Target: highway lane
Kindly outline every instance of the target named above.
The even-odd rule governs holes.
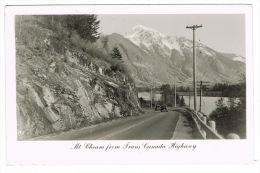
[[[35,139],[37,140],[168,140],[172,138],[175,128],[179,118],[179,113],[175,111],[163,112],[158,112],[152,111],[145,115],[135,117],[123,118],[112,122],[104,123],[94,126],[72,131],[59,134],[55,136],[48,136]]]

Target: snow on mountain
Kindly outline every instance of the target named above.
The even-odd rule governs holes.
[[[161,50],[167,56],[171,56],[172,51],[173,49],[178,51],[182,57],[183,55],[183,49],[186,49],[191,50],[193,46],[193,45],[192,41],[183,37],[171,36],[166,36],[163,34],[151,28],[145,26],[139,25],[137,25],[133,27],[133,28],[126,32],[124,36],[133,42],[133,43],[142,48],[147,52],[146,48],[147,49],[153,52],[155,52],[155,47],[156,47]],[[212,57],[216,56],[214,52],[206,49],[206,46],[199,43],[197,43],[198,47],[195,49],[206,55]],[[143,47],[141,46],[145,46],[145,48]]]
[[[128,31],[126,32],[125,36],[134,39],[138,38],[139,35],[144,35],[144,37],[148,35],[146,34],[152,34],[156,36],[157,37],[165,37],[164,35],[153,29],[145,26],[139,25],[137,25],[135,26]]]
[[[172,50],[177,50],[182,58],[183,57],[184,57],[183,51],[186,50],[192,51],[193,45],[192,40],[186,39],[188,38],[173,36],[166,36],[163,34],[159,32],[154,29],[144,26],[140,25],[136,25],[128,31],[126,33],[124,36],[135,44],[141,48],[146,52],[155,52],[159,50],[162,55],[165,56],[171,56],[172,52]],[[196,51],[205,56],[215,58],[217,57],[216,52],[204,45],[198,42],[196,42]],[[235,55],[235,57],[233,57],[233,61],[237,61],[245,63],[246,62],[245,58],[238,55]]]
[[[217,55],[212,51],[208,51],[208,50],[204,48],[200,48],[199,50],[201,54],[203,51],[204,54],[210,57],[214,57]]]
[[[177,41],[177,37],[170,36],[162,38],[162,40],[163,44],[167,46],[170,50],[175,49],[180,52],[181,55],[183,55],[183,53],[180,47],[179,41],[178,43]]]
[[[148,49],[151,44],[151,42],[150,37],[151,39],[153,35],[155,36],[154,38],[162,36],[164,36],[155,30],[141,25],[137,25],[132,28],[132,29],[127,32],[126,31],[125,37],[132,41],[134,43],[138,46],[140,46],[140,42],[142,42]]]
[[[143,45],[150,50],[154,52],[155,51],[154,46],[154,45],[159,46],[159,48],[169,56],[171,55],[171,51],[172,49],[176,49],[182,56],[183,54],[183,53],[177,40],[177,37],[167,36],[151,28],[140,25],[137,25],[133,27],[133,28],[126,32],[125,37],[132,41],[135,44],[140,47]]]
[[[233,61],[239,61],[245,63],[246,63],[246,59],[244,57],[240,57],[242,56],[236,54],[236,55],[233,59]]]

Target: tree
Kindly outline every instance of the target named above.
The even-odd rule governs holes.
[[[112,50],[111,54],[110,52],[110,56],[111,56],[113,60],[110,62],[112,63],[111,68],[114,72],[119,71],[123,71],[124,69],[122,62],[116,60],[120,60],[122,59],[122,55],[119,50],[118,47],[114,47]]]
[[[112,50],[112,52],[110,54],[112,58],[121,60],[122,59],[122,55],[119,50],[118,47],[114,47]]]
[[[165,84],[161,86],[161,89],[162,93],[161,94],[163,95],[161,95],[163,103],[166,104],[168,103],[168,99],[170,94],[171,94],[171,89],[169,84]]]
[[[181,86],[180,85],[177,89],[177,91],[184,92],[186,91],[185,87]]]
[[[141,106],[143,105],[145,101],[143,97],[140,97],[139,99]]]
[[[172,106],[175,100],[174,91],[174,89],[169,86],[171,85],[167,84],[165,84],[161,86],[161,99],[163,103],[163,104],[170,105]],[[178,94],[176,94],[176,103],[178,104],[180,102],[180,98]]]
[[[67,28],[71,30],[75,30],[82,38],[87,40],[91,42],[95,42],[99,37],[100,33],[98,33],[99,25],[100,21],[97,20],[97,15],[91,14],[89,15],[70,15],[66,16],[64,21],[66,25]]]
[[[246,134],[246,86],[245,77],[243,77],[240,83],[241,84],[238,84],[240,92],[239,97],[234,98],[230,98],[226,101],[222,98],[218,99],[216,103],[217,108],[210,114],[210,119],[214,120],[215,121],[217,125],[217,129],[220,134],[225,135],[232,132],[233,133],[237,133],[241,138],[245,138]]]
[[[119,64],[114,64],[116,65],[111,65],[111,67],[110,67],[112,71],[117,72],[118,71],[120,67],[119,68]]]
[[[182,95],[180,102],[180,106],[185,106],[185,101]]]

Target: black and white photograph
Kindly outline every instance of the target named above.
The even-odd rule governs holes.
[[[241,164],[249,164],[254,162],[254,115],[253,60],[252,9],[250,5],[71,5],[35,6],[9,6],[5,9],[6,99],[6,127],[7,163],[11,165],[47,165],[142,164]]]
[[[16,64],[17,134],[18,140],[163,140],[186,139],[246,139],[246,67],[245,44],[245,16],[241,14],[179,14],[149,14],[113,15],[86,14],[82,15],[15,15]]]

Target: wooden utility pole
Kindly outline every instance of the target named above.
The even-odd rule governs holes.
[[[197,108],[196,105],[196,98],[197,94],[196,87],[196,56],[195,41],[195,30],[198,28],[202,27],[202,25],[196,26],[198,25],[195,25],[191,26],[187,26],[186,29],[192,29],[193,31],[193,77],[194,93],[194,108],[195,112]]]
[[[199,110],[201,113],[201,109],[202,95],[202,80],[200,83],[200,105]]]
[[[174,98],[175,96],[174,106],[176,109],[176,78],[175,80],[176,77],[174,72]]]
[[[190,92],[189,94],[189,109],[190,107]]]
[[[200,89],[199,93],[200,91],[200,100],[199,111],[202,112],[202,103],[203,89],[204,91],[208,89],[209,85],[210,82],[204,81],[196,81],[200,83],[199,87]]]
[[[151,108],[152,110],[152,105],[153,95],[152,91],[153,92],[152,90],[153,86],[151,88],[151,97],[150,95],[151,101]]]

